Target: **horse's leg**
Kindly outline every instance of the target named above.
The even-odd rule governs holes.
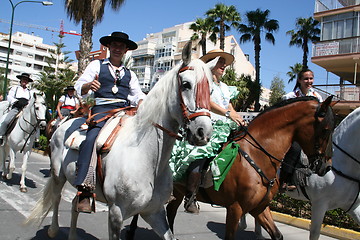
[[[262,237],[262,231],[261,226],[254,218],[255,226],[255,234],[257,239],[264,239],[263,235]],[[246,214],[244,215],[240,218],[239,227],[240,230],[245,230],[247,227],[246,218]]]
[[[168,221],[171,231],[174,232],[174,223],[177,212],[178,207],[179,207],[183,200],[184,195],[180,190],[179,191],[175,185],[174,186],[173,191],[173,195],[175,199],[171,201],[168,203],[166,208]]]
[[[22,168],[21,166],[22,172],[20,182],[20,191],[25,193],[27,190],[25,183],[26,174],[27,166],[28,159],[31,152],[29,151],[31,150],[25,150],[24,154],[23,155],[23,159]],[[10,150],[10,155],[11,157],[11,152],[13,152],[13,150]],[[14,155],[15,157],[15,152]]]
[[[68,240],[76,240],[77,238],[76,227],[77,229],[77,223],[79,212],[76,211],[77,207],[77,198],[74,198],[72,202],[71,217],[71,223],[69,233]]]
[[[7,170],[6,179],[12,179],[12,175],[15,169],[15,159],[16,155],[15,151],[10,148],[9,151],[9,164]],[[6,154],[5,157],[6,159]]]
[[[109,240],[116,240],[120,239],[120,231],[122,227],[123,223],[123,216],[120,207],[113,203],[109,205],[108,222],[108,226]]]
[[[319,203],[319,204],[315,201],[312,202],[311,211],[311,218],[310,231],[310,235],[309,239],[311,240],[315,240],[319,239],[320,235],[321,228],[323,220],[325,214],[328,209],[328,204],[323,202]]]
[[[48,230],[48,235],[50,238],[54,238],[56,236],[59,229],[58,217],[59,205],[61,199],[61,195],[62,189],[66,181],[65,177],[64,176],[62,177],[53,177],[54,179],[54,183],[55,183],[52,189],[51,188],[52,194],[53,212],[52,221],[50,226]]]
[[[227,211],[226,216],[226,227],[225,240],[234,240],[235,238],[236,232],[238,228],[238,224],[240,219],[243,214],[243,213],[242,209],[238,203],[233,203],[233,204],[227,207],[226,206]]]
[[[4,178],[5,180],[7,172],[6,165],[5,147],[1,147],[0,145],[0,161],[2,161],[2,178]]]
[[[130,224],[130,229],[126,231],[125,239],[128,240],[134,240],[135,232],[137,228],[137,224],[139,216],[139,214],[136,214],[133,218]]]
[[[165,209],[165,207],[163,207],[160,211],[149,215],[145,214],[141,214],[141,216],[152,228],[163,240],[176,240],[171,230],[167,221]]]
[[[282,234],[276,226],[274,222],[273,218],[271,214],[270,209],[269,207],[266,207],[264,211],[258,215],[252,214],[257,222],[260,223],[263,228],[268,232],[271,237],[272,240],[281,240],[283,239],[283,235]]]
[[[243,215],[240,219],[239,225],[239,229],[242,231],[246,229],[247,228],[246,215]]]

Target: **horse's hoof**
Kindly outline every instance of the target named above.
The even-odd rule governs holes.
[[[27,188],[25,187],[20,187],[20,191],[23,193],[27,193]]]
[[[55,238],[57,234],[59,228],[55,229],[54,229],[50,227],[48,230],[48,234],[47,232],[49,238]]]

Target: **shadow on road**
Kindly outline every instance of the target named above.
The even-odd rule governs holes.
[[[60,227],[57,236],[54,238],[49,238],[47,234],[47,233],[49,226],[49,224],[42,229],[38,230],[35,237],[31,238],[31,240],[61,240],[68,239],[69,227]],[[99,239],[90,234],[86,232],[82,229],[77,228],[77,232],[78,236],[80,239],[93,240],[97,240]]]
[[[20,184],[21,174],[13,172],[12,179],[8,180],[8,179],[1,178],[2,181],[8,186],[13,186],[15,185],[20,186]],[[31,188],[37,188],[36,183],[32,180],[25,177],[25,183],[26,187]],[[1,175],[2,173],[2,172],[0,173]]]

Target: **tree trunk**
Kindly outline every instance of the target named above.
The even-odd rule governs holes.
[[[78,65],[78,76],[79,78],[84,71],[86,67],[89,63],[90,62],[89,55],[93,45],[92,38],[93,34],[94,20],[91,16],[92,15],[88,14],[82,20],[82,34],[80,42],[80,51]],[[90,6],[89,9],[90,11]]]
[[[207,51],[206,50],[206,35],[202,35],[201,44],[202,48],[202,52],[203,56],[205,55]]]
[[[220,26],[220,49],[224,50],[225,42],[224,44],[225,40],[225,32],[224,23],[225,22],[221,21]]]
[[[307,64],[308,60],[308,54],[309,50],[308,47],[308,43],[307,39],[304,39],[303,42],[303,69],[307,69],[308,68]]]
[[[255,56],[255,64],[256,76],[256,80],[255,78],[256,83],[260,85],[260,59],[261,43],[260,39],[256,39],[254,44]],[[255,111],[259,111],[260,109],[260,102],[259,104],[260,98],[260,94],[262,93],[258,92],[260,93],[256,96],[255,103]]]

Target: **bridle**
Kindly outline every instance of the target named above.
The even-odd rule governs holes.
[[[205,73],[202,80],[197,83],[196,88],[196,96],[195,103],[196,105],[194,110],[190,109],[185,105],[181,89],[182,83],[180,73],[189,70],[194,70],[194,68],[189,66],[185,66],[180,68],[177,74],[178,91],[180,100],[180,107],[182,112],[183,120],[183,126],[185,130],[188,129],[188,124],[189,126],[190,121],[200,116],[205,116],[210,117],[210,100],[209,83]],[[179,140],[183,137],[171,131],[156,123],[153,123],[153,125],[166,133],[170,136]],[[208,111],[198,111],[202,109],[206,109]],[[186,134],[186,131],[183,132]]]
[[[26,139],[24,144],[20,152],[21,153],[24,149],[26,145],[27,142],[31,136],[32,135],[36,132],[37,128],[42,121],[45,121],[46,123],[46,119],[43,119],[38,116],[37,109],[35,108],[37,108],[35,104],[36,104],[36,95],[34,95],[34,102],[31,104],[34,105],[29,108],[34,109],[34,113],[36,121],[36,122],[37,123],[33,124],[23,116],[25,115],[23,113],[21,116],[24,122],[28,124],[32,127],[32,131],[29,132],[24,129],[21,125],[19,121],[19,126],[21,130],[25,132],[28,136]]]
[[[332,119],[328,119],[330,118],[330,114],[326,114],[330,111],[324,112],[320,112],[320,104],[319,104],[315,113],[315,117],[316,121],[315,120],[314,128],[317,129],[317,128],[321,123],[320,119],[322,118],[326,120],[326,124],[325,129],[321,134],[323,134],[328,137],[326,137],[327,145],[324,153],[321,150],[321,146],[319,132],[315,130],[315,145],[314,143],[315,153],[312,155],[308,156],[309,162],[311,162],[310,167],[311,171],[315,172],[319,169],[320,169],[323,163],[322,159],[330,159],[332,156],[332,134],[333,126],[330,126],[331,124],[334,125],[334,120]],[[330,170],[330,167],[329,169],[326,170]]]
[[[182,86],[180,74],[181,73],[188,70],[194,70],[194,68],[189,66],[185,66],[185,67],[180,68],[177,75],[178,82],[178,86],[180,101],[180,106],[182,111],[184,122],[185,124],[189,123],[192,119],[194,119],[199,116],[206,116],[210,117],[210,115],[209,111],[206,111],[196,112],[200,109],[205,109],[210,110],[210,98],[209,85],[208,80],[205,74],[204,75],[203,79],[199,82],[197,83],[196,88],[196,109],[192,110],[189,109],[184,103],[181,87]]]

